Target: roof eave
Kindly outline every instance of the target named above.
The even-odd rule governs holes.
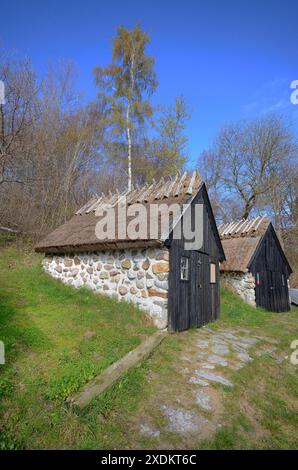
[[[136,248],[153,247],[163,246],[164,243],[160,240],[132,240],[128,241],[126,240],[122,242],[120,240],[111,242],[74,245],[48,246],[38,246],[35,248],[35,252],[40,253],[50,254],[63,253],[77,253],[86,251],[93,252],[98,251],[115,250],[119,250],[131,248],[132,249]]]

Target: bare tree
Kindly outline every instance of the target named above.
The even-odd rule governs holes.
[[[278,212],[281,213],[281,205],[284,205],[284,199],[282,195],[297,156],[297,143],[292,128],[279,116],[271,115],[249,122],[245,122],[227,125],[222,129],[217,137],[213,148],[201,155],[198,163],[205,168],[209,164],[211,187],[215,190],[219,206],[227,197],[241,201],[241,211],[238,215],[247,219],[252,211],[267,203],[273,208],[273,203],[279,207]]]
[[[5,102],[0,104],[0,185],[16,183],[23,184],[26,178],[26,175],[23,170],[23,163],[25,159],[29,157],[30,139],[33,118],[32,111],[33,102],[37,91],[35,75],[29,60],[18,61],[2,56],[0,64],[0,79],[5,85]]]
[[[71,63],[63,63],[50,67],[48,72],[37,85],[32,67],[21,62],[12,67],[11,63],[2,65],[3,75],[8,93],[2,109],[2,132],[0,160],[1,164],[0,205],[0,224],[26,232],[44,232],[68,219],[73,213],[74,209],[89,197],[92,189],[87,183],[98,170],[101,163],[100,149],[102,120],[98,105],[83,105],[75,86],[75,71]]]

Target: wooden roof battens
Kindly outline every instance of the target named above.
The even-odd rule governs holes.
[[[232,226],[229,228],[228,233],[230,235],[231,235],[237,226],[238,224],[238,222],[233,222]]]
[[[155,197],[155,199],[163,199],[169,187],[172,183],[171,180],[169,180],[164,183],[161,188],[158,192]]]
[[[114,203],[112,207],[116,207],[115,206],[120,204],[125,198],[126,196],[129,192],[129,190],[125,190],[124,193],[120,194],[119,195],[117,201]]]
[[[86,211],[86,214],[90,213],[91,211],[96,209],[96,208],[100,203],[102,199],[101,197],[98,199],[90,206],[89,207]]]
[[[186,178],[188,174],[187,171],[185,171],[180,179],[180,180],[176,189],[175,193],[175,197],[178,197],[180,193],[182,186],[183,183],[185,178]]]
[[[232,232],[231,230],[231,234],[233,234],[233,235],[237,233],[237,231],[241,224],[242,225],[244,221],[244,219],[240,219],[242,220],[237,221],[234,226]]]
[[[150,195],[154,185],[153,186],[153,182],[147,189],[147,190],[143,196],[143,201],[144,203],[148,202],[149,198],[149,194]]]
[[[254,229],[255,232],[259,227],[261,223],[265,218],[265,216],[262,216],[258,222],[258,223]]]
[[[239,227],[242,223],[243,223],[244,219],[240,219],[242,220],[238,221],[233,229],[233,233],[236,234]]]
[[[230,222],[225,228],[222,233],[222,236],[227,235],[230,228],[234,223],[235,222]]]
[[[119,194],[115,194],[108,203],[108,204],[111,208],[115,203],[116,205],[118,200]]]
[[[230,233],[230,229],[234,226],[234,221],[233,221],[229,223],[226,227],[223,233],[224,235],[228,235]]]
[[[95,202],[95,197],[94,197],[90,200],[75,213],[75,215],[82,215],[82,214],[89,206]]]
[[[148,183],[145,183],[143,187],[141,189],[138,195],[137,196],[136,201],[137,203],[141,203],[143,201],[143,197],[146,192],[148,188]]]
[[[127,202],[128,205],[131,204],[134,198],[138,193],[138,190],[137,189],[133,189],[130,191],[128,191]]]
[[[133,203],[137,202],[138,197],[142,194],[143,190],[143,188],[140,189],[139,187],[135,189],[131,195],[131,196],[128,197],[128,205],[135,204]]]
[[[150,185],[146,184],[145,187],[145,189],[138,198],[137,201],[138,203],[145,202],[146,202],[146,198],[150,192],[153,186],[153,184]]]
[[[112,198],[102,198],[104,199],[100,201],[93,210],[95,212],[96,212],[100,209],[105,210],[109,208],[113,207],[114,203],[117,203],[118,197],[117,193],[112,196]]]
[[[261,217],[259,216],[258,216],[252,220],[250,225],[248,229],[248,230],[252,230],[254,225],[255,225],[256,221]]]
[[[186,192],[187,194],[192,195],[193,189],[194,184],[196,179],[197,174],[196,170],[194,170],[191,178],[190,183]]]
[[[249,222],[247,219],[246,219],[242,227],[241,234],[245,234],[246,233],[246,229]]]
[[[178,178],[178,176],[177,174],[173,180],[172,178],[170,185],[169,184],[168,188],[163,197],[165,198],[169,198],[173,190],[173,188],[174,188]]]
[[[237,224],[237,221],[236,224],[234,220],[233,222],[229,227],[226,232],[226,235],[230,235],[234,232],[233,231]]]
[[[158,196],[160,188],[163,187],[164,183],[165,182],[164,177],[162,177],[159,182],[158,182],[153,190],[153,191],[152,195],[155,200],[158,199]]]
[[[242,233],[248,233],[252,225],[254,224],[255,220],[256,219],[251,219],[253,220],[247,220],[247,224],[243,230],[242,229]]]
[[[218,230],[221,235],[222,235],[223,232],[225,228],[228,228],[226,227],[230,224],[228,223],[222,223],[218,226]]]
[[[241,229],[242,229],[245,224],[246,224],[247,220],[244,219],[242,225],[241,223],[235,232],[236,235]]]

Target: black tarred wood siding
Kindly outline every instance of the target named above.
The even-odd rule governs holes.
[[[290,307],[288,287],[287,281],[292,271],[280,245],[276,234],[272,225],[270,224],[260,243],[252,260],[250,263],[249,268],[256,280],[255,295],[256,293],[256,304],[270,311],[279,312],[288,311]]]
[[[181,331],[193,327],[200,326],[216,319],[219,317],[220,296],[219,269],[219,261],[224,259],[224,255],[215,222],[210,203],[205,186],[203,186],[194,199],[192,203],[192,209],[196,203],[202,203],[204,207],[203,217],[204,221],[203,245],[200,251],[196,251],[184,250],[184,240],[169,240],[170,258],[169,289],[169,299],[168,303],[169,321],[169,331]],[[188,282],[180,279],[180,264],[181,256],[186,256],[189,260],[189,272],[190,274]],[[216,264],[216,284],[210,284],[210,264],[211,262]]]

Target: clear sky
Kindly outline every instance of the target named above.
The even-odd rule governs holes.
[[[191,158],[194,162],[198,154],[212,142],[212,138],[225,122],[238,119],[260,116],[268,111],[279,110],[295,121],[298,130],[298,107],[290,103],[290,83],[298,77],[298,0],[292,0],[122,0],[71,0],[29,0],[25,1],[7,0],[0,3],[0,44],[6,48],[31,57],[35,67],[41,72],[45,69],[49,60],[64,59],[73,59],[79,70],[79,87],[85,94],[86,98],[94,98],[96,93],[91,72],[95,64],[106,65],[110,60],[113,35],[118,24],[130,28],[138,22],[151,37],[151,43],[148,52],[155,57],[159,86],[154,98],[155,103],[170,104],[178,94],[184,94],[193,112],[187,131]]]

